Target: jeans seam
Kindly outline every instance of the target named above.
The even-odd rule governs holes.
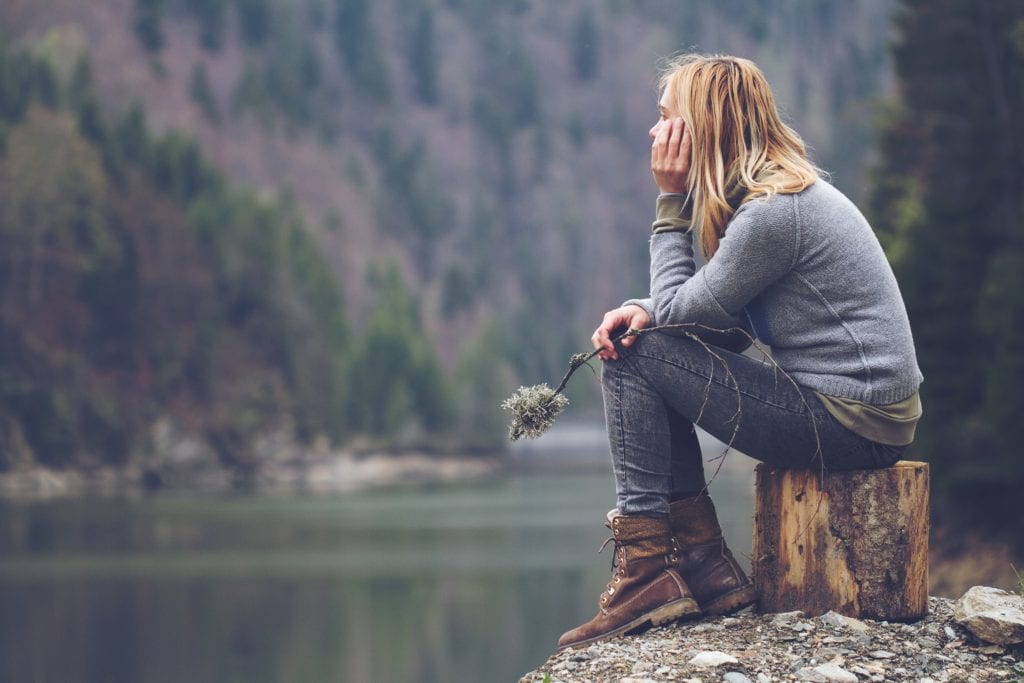
[[[618,432],[617,439],[618,443],[617,454],[618,466],[619,470],[622,474],[623,486],[625,491],[630,490],[626,465],[625,449],[626,450],[624,430],[625,419],[623,413],[623,402],[622,393],[623,373],[617,372],[615,379],[616,384],[615,391],[616,410],[618,417]],[[616,502],[624,507],[625,499]],[[626,510],[622,510],[622,514],[626,514]]]

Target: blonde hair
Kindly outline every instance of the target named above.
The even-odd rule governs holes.
[[[761,196],[799,192],[814,183],[822,173],[808,159],[804,143],[798,134],[782,121],[769,85],[762,71],[750,60],[730,56],[686,54],[670,59],[659,78],[660,93],[668,93],[671,106],[683,119],[690,133],[692,144],[688,191],[693,199],[694,228],[699,246],[706,259],[714,255],[736,208],[729,204],[728,189],[737,188],[746,193],[742,203]]]

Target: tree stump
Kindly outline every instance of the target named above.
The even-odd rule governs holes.
[[[929,471],[927,463],[900,461],[890,468],[846,471],[788,470],[759,465],[756,471],[756,494],[752,566],[761,612],[802,611],[810,617],[832,610],[848,616],[894,621],[914,620],[927,614],[928,583]]]

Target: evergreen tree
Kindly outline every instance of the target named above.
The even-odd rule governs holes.
[[[191,75],[189,88],[191,100],[199,106],[207,120],[214,124],[221,124],[221,114],[207,76],[205,66],[201,63],[197,63],[194,67]]]
[[[437,63],[438,59],[435,42],[434,17],[434,9],[429,6],[423,6],[420,10],[409,45],[409,65],[415,78],[415,92],[418,99],[425,104],[433,105],[438,102],[437,79]]]
[[[163,12],[163,0],[135,0],[135,18],[134,27],[136,35],[144,48],[151,53],[159,52],[164,46],[165,40],[161,23]]]
[[[382,102],[389,101],[391,94],[391,90],[386,63],[380,49],[380,44],[372,19],[372,6],[369,0],[336,0],[336,13],[334,29],[335,44],[345,63],[353,83],[376,100]]]
[[[447,426],[453,414],[452,397],[433,349],[424,343],[419,303],[408,290],[397,267],[391,266],[384,269],[371,269],[368,282],[377,294],[377,301],[363,336],[353,350],[349,375],[351,383],[349,416],[356,431],[377,436],[395,436],[416,417],[425,431],[435,432]]]
[[[252,46],[257,46],[265,42],[270,34],[272,16],[270,0],[235,0],[241,29],[242,38],[245,43]]]
[[[583,82],[591,80],[596,76],[598,68],[598,36],[596,20],[593,9],[588,6],[581,9],[577,18],[574,33],[572,52],[572,62],[574,75],[577,80]]]
[[[916,454],[933,462],[937,495],[963,520],[975,512],[993,521],[1017,519],[1017,492],[1024,484],[1024,464],[1016,450],[1024,437],[1024,423],[1017,414],[1024,401],[1024,245],[1024,7],[1023,1],[906,0],[897,21],[902,39],[894,51],[901,98],[883,132],[881,164],[872,201],[875,224],[894,264],[908,306],[925,383],[921,388],[925,412],[919,431]]]
[[[213,52],[219,51],[223,44],[225,21],[226,0],[186,0],[185,4],[187,9],[195,16],[200,23],[200,43],[204,49]]]

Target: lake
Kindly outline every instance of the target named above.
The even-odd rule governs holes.
[[[521,472],[489,482],[440,487],[332,495],[190,497],[170,494],[121,499],[82,499],[32,503],[0,503],[0,682],[286,682],[319,681],[374,682],[513,681],[545,660],[564,631],[592,617],[610,571],[611,547],[596,554],[607,534],[602,519],[614,502],[611,475],[591,469],[581,472]],[[749,553],[753,493],[752,462],[734,453],[712,487],[729,542],[740,556]]]

